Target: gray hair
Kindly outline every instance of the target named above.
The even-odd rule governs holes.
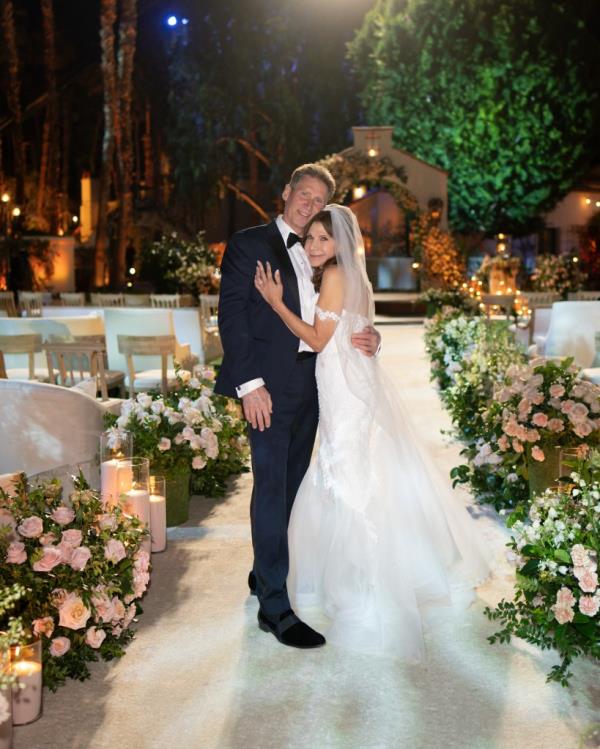
[[[328,169],[318,164],[313,163],[309,163],[297,167],[292,174],[289,183],[291,189],[295,188],[301,179],[306,176],[312,177],[317,179],[324,183],[328,190],[328,195],[327,202],[329,202],[335,193],[336,185],[335,179]]]

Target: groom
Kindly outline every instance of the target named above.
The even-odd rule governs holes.
[[[316,353],[291,333],[253,286],[257,260],[281,271],[286,306],[312,326],[316,296],[312,281],[312,271],[300,240],[304,228],[313,216],[329,202],[335,190],[335,182],[329,171],[317,164],[306,164],[295,170],[282,194],[285,205],[283,215],[267,224],[237,232],[230,239],[222,261],[218,321],[224,352],[223,360],[214,391],[227,396],[240,398],[245,416],[248,421],[254,483],[250,507],[254,563],[248,582],[260,601],[258,620],[260,629],[271,632],[282,644],[300,648],[320,647],[326,639],[297,618],[291,609],[286,587],[289,564],[287,534],[288,523],[295,496],[310,462],[318,421],[318,403],[315,376]],[[370,326],[353,337],[353,345],[365,355],[373,355],[379,346],[379,334]]]

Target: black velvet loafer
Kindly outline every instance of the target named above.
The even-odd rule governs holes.
[[[308,649],[320,647],[326,644],[325,638],[299,619],[291,609],[280,615],[277,621],[270,619],[259,609],[258,616],[258,622],[259,628],[263,631],[272,633],[281,644],[291,647],[303,649]]]
[[[256,596],[257,594],[256,590],[257,584],[255,573],[251,570],[248,576],[248,584],[250,595]]]

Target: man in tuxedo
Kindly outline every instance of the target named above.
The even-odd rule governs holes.
[[[236,232],[228,243],[221,266],[221,287],[218,317],[224,357],[214,390],[224,395],[241,399],[245,417],[248,421],[254,483],[250,507],[254,561],[248,584],[259,600],[258,622],[261,629],[272,632],[281,643],[292,647],[311,648],[326,644],[323,636],[298,619],[292,610],[286,588],[289,563],[287,536],[288,523],[294,499],[310,461],[318,423],[318,403],[315,376],[316,353],[290,331],[255,289],[254,278],[258,260],[281,272],[286,305],[309,324],[313,323],[316,295],[312,281],[312,270],[300,241],[304,228],[312,217],[329,203],[335,189],[335,182],[329,171],[318,165],[306,164],[295,170],[282,194],[285,205],[283,215],[267,224]],[[370,327],[353,337],[353,345],[366,355],[374,355],[379,345],[379,334]]]

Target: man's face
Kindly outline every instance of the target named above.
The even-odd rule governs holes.
[[[297,234],[301,235],[307,223],[314,215],[326,206],[328,195],[328,188],[320,179],[310,176],[303,176],[293,189],[288,183],[283,191],[282,196],[285,202],[283,217],[286,222]]]

